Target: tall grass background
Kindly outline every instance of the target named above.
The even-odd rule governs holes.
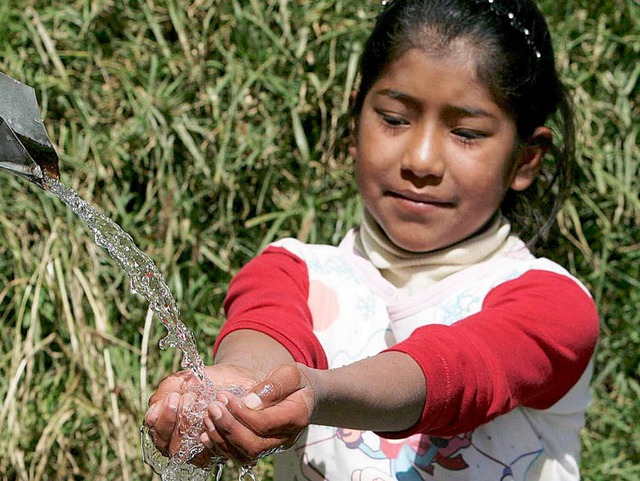
[[[359,219],[350,159],[339,149],[331,153],[355,81],[355,67],[368,29],[381,6],[377,0],[15,0],[0,3],[0,70],[36,88],[47,127],[59,153],[62,181],[116,220],[154,260],[166,278],[207,362],[211,362],[211,347],[222,321],[221,304],[229,278],[267,243],[279,236],[294,236],[309,242],[335,243]],[[54,196],[19,178],[0,171],[0,480],[129,480],[154,479],[139,453],[138,431],[150,392],[165,375],[179,368],[179,353],[156,347],[165,330],[149,313],[145,302],[130,291],[126,276],[97,245],[83,224]],[[594,399],[583,435],[583,477],[588,480],[640,480],[640,291],[639,106],[640,5],[637,0],[545,0],[541,3],[554,33],[559,67],[577,105],[580,182],[560,215],[555,237],[542,246],[542,252],[568,267],[589,286],[601,311],[602,331],[593,385]],[[264,481],[273,479],[268,460],[255,469]]]

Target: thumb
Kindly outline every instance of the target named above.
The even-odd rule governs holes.
[[[243,402],[246,407],[253,410],[260,410],[274,405],[283,400],[303,387],[303,379],[300,371],[295,364],[287,364],[279,367],[273,370],[263,381],[252,388],[247,395],[243,398]]]

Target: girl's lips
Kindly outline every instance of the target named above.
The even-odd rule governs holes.
[[[393,197],[403,200],[419,204],[424,204],[433,205],[441,207],[451,207],[454,205],[453,202],[443,200],[437,197],[428,194],[410,191],[389,191],[388,194]]]

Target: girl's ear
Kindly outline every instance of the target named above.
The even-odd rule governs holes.
[[[526,189],[533,183],[539,172],[545,155],[552,143],[552,132],[548,127],[542,126],[535,129],[533,134],[521,148],[519,161],[515,169],[510,187],[516,191],[521,191]]]

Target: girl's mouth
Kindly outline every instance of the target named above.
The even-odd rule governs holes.
[[[439,207],[453,207],[454,203],[426,193],[407,190],[400,190],[398,191],[388,191],[388,195],[397,199],[417,204],[432,205]]]

